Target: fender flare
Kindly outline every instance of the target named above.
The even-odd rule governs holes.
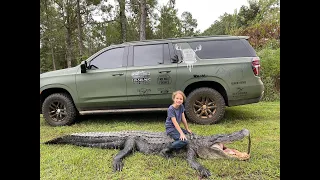
[[[218,77],[212,76],[208,76],[206,77],[192,78],[188,80],[181,86],[181,90],[185,91],[186,88],[191,84],[203,81],[212,81],[220,84],[225,90],[227,95],[228,95],[229,89],[229,87],[225,81]]]
[[[78,99],[76,95],[76,91],[75,93],[72,89],[65,85],[61,84],[49,84],[47,85],[46,85],[40,88],[40,92],[41,92],[48,89],[53,88],[60,88],[66,90],[70,95],[75,105],[76,103],[77,105]]]

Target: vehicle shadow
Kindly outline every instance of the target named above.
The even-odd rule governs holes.
[[[259,114],[259,112],[255,112],[246,110],[230,108],[227,108],[225,114],[225,115],[222,121],[220,122],[230,122],[239,120],[244,121],[249,121],[251,119],[257,119],[261,117]]]
[[[125,112],[109,113],[97,114],[87,115],[83,115],[79,116],[76,123],[84,123],[89,122],[98,123],[102,123],[109,122],[107,123],[126,122],[133,122],[138,123],[136,122],[147,123],[147,122],[160,123],[165,122],[167,116],[167,112],[165,111],[159,111],[151,112],[153,111],[149,112]],[[235,121],[241,120],[242,121],[248,121],[254,119],[259,119],[260,117],[258,112],[254,112],[245,110],[229,108],[227,108],[225,114],[224,118],[220,121],[216,123],[218,124],[223,123],[229,123]],[[188,123],[194,123],[189,120]]]

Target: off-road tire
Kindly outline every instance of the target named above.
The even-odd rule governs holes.
[[[74,123],[77,116],[77,110],[75,107],[71,97],[68,95],[64,93],[56,93],[50,95],[45,99],[43,103],[42,110],[43,116],[45,120],[49,125],[54,126],[61,126],[70,125]],[[60,121],[58,121],[51,117],[52,116],[52,107],[54,107],[53,103],[58,103],[65,108],[65,117]]]
[[[185,113],[188,119],[189,120],[198,124],[208,125],[209,124],[214,124],[221,120],[224,116],[225,112],[225,103],[224,99],[221,94],[217,91],[211,88],[203,87],[204,88],[199,88],[191,92],[188,96],[185,103]],[[195,101],[201,99],[201,97],[211,98],[208,101],[212,100],[214,105],[216,106],[215,111],[213,110],[210,112],[214,111],[213,115],[211,114],[206,118],[202,118],[197,115],[200,115],[196,112],[196,108],[195,105],[200,106],[198,102]],[[201,109],[200,112],[198,113],[201,113]]]

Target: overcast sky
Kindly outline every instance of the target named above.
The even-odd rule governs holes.
[[[223,15],[226,12],[230,14],[233,14],[235,9],[239,10],[242,5],[248,6],[248,4],[247,0],[176,0],[176,9],[178,9],[178,16],[181,17],[181,14],[185,11],[190,11],[194,19],[197,19],[198,24],[197,29],[198,29],[202,32],[206,29],[210,27],[210,25],[214,23],[215,20],[218,20],[219,16]],[[162,4],[166,4],[169,0],[158,0],[159,5]]]

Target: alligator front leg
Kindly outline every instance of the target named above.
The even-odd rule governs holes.
[[[195,169],[200,173],[201,177],[207,177],[211,176],[211,174],[209,170],[204,167],[195,160],[196,154],[194,150],[191,146],[188,146],[187,149],[187,161],[191,167]]]
[[[121,171],[123,168],[123,163],[122,161],[124,157],[130,154],[135,147],[135,140],[134,138],[130,138],[125,141],[124,148],[114,157],[113,162],[113,171]]]

